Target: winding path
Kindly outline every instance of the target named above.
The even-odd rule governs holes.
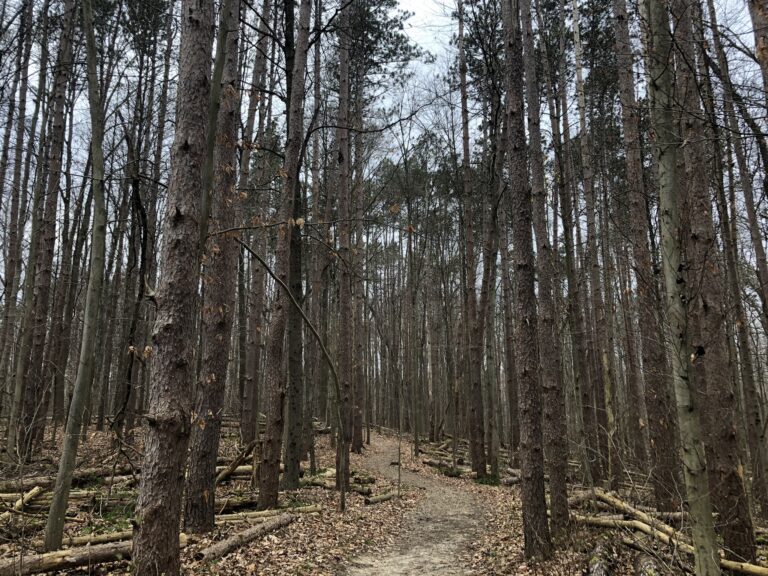
[[[402,526],[393,544],[382,550],[360,556],[350,561],[346,572],[346,576],[380,576],[419,575],[461,576],[473,574],[459,555],[481,528],[482,511],[480,502],[471,492],[459,489],[436,477],[418,474],[402,469],[402,482],[425,491],[416,507],[405,514]],[[397,476],[397,467],[389,464],[397,459],[397,444],[393,440],[378,436],[376,449],[366,457],[365,466],[376,474],[395,480]]]

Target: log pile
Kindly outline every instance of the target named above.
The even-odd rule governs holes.
[[[673,555],[678,551],[691,556],[694,554],[694,549],[688,538],[681,532],[661,520],[659,515],[654,515],[633,506],[613,495],[597,488],[594,493],[597,500],[607,506],[614,513],[585,515],[577,513],[572,514],[572,518],[575,522],[590,526],[612,529],[617,529],[633,533],[641,533],[665,545]],[[721,568],[736,573],[752,576],[768,576],[768,567],[726,559],[721,550],[719,561]],[[637,547],[632,539],[624,539],[625,543]],[[649,566],[651,561],[645,561]]]

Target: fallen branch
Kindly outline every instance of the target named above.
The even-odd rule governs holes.
[[[56,477],[54,474],[49,476],[44,476],[21,478],[0,482],[0,492],[17,492],[23,490],[29,490],[34,487],[39,486],[46,488],[50,487],[55,483]],[[93,480],[98,480],[112,476],[113,472],[112,468],[85,468],[76,471],[73,475],[73,485],[81,485]],[[128,474],[133,470],[130,466],[125,465],[115,467],[116,472],[123,474]]]
[[[247,458],[256,446],[258,442],[258,438],[252,441],[246,446],[244,450],[240,452],[233,462],[218,474],[215,481],[217,485],[227,479]]]
[[[637,509],[616,497],[599,489],[595,491],[596,497],[601,501],[609,505],[619,511],[631,516],[644,523],[655,528],[671,537],[678,537],[676,530],[672,527],[651,516],[647,513]]]
[[[210,561],[221,557],[252,541],[257,539],[273,531],[288,525],[296,518],[290,514],[285,514],[248,529],[222,541],[214,544],[198,552],[194,555],[194,559],[200,561]]]
[[[694,556],[694,549],[692,545],[681,539],[678,535],[672,536],[645,523],[638,520],[621,520],[596,516],[583,516],[574,514],[571,518],[580,523],[595,526],[610,528],[618,528],[634,530],[644,533],[678,550]],[[768,567],[725,559],[719,558],[720,568],[753,576],[768,576]]]

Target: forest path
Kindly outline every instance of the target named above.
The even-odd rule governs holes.
[[[371,552],[353,559],[348,564],[346,576],[379,576],[418,575],[462,576],[472,574],[460,555],[480,530],[483,516],[482,503],[469,491],[440,480],[440,477],[414,473],[403,467],[401,479],[404,484],[424,491],[416,507],[405,514],[400,530],[393,543],[383,550]],[[365,454],[363,465],[372,472],[393,480],[397,479],[398,467],[390,464],[397,460],[397,440],[376,434],[373,448]],[[404,442],[402,449],[406,451],[412,447]]]

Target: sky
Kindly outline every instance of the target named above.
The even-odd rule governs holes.
[[[455,32],[456,23],[451,20],[451,13],[455,8],[455,3],[448,0],[400,0],[400,8],[414,14],[406,23],[406,32],[417,44],[434,55],[440,60],[449,47],[450,38]]]

